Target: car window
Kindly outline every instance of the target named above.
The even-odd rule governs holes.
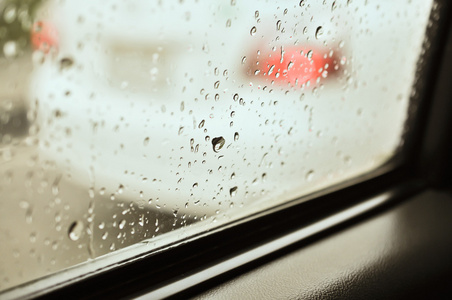
[[[292,201],[306,201],[315,192],[371,177],[394,168],[403,158],[404,137],[409,125],[410,102],[418,61],[425,51],[423,42],[432,6],[432,1],[123,1],[7,1],[0,2],[0,44],[2,52],[0,60],[0,208],[0,290],[4,290],[91,260],[144,241],[152,246],[149,251]]]

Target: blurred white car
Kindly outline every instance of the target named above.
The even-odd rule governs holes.
[[[274,1],[104,1],[99,0],[82,2],[75,1],[48,1],[40,10],[33,34],[35,68],[29,94],[31,108],[35,113],[42,159],[54,161],[76,182],[99,193],[133,201],[145,201],[153,208],[200,216],[218,214],[248,214],[369,172],[387,162],[399,147],[408,105],[408,100],[423,36],[422,25],[413,29],[385,22],[372,5],[356,10],[353,5]],[[388,15],[404,9],[403,4],[384,1],[378,4]],[[429,3],[407,12],[415,22],[427,22],[427,13],[418,16],[423,7],[428,11]]]

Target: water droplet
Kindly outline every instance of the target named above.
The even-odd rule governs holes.
[[[231,19],[228,19],[226,22],[226,27],[231,27]]]
[[[30,235],[30,241],[31,243],[35,243],[37,238],[37,236],[36,232],[32,232]]]
[[[68,233],[69,238],[73,241],[78,241],[83,233],[84,226],[82,222],[78,221],[76,221],[72,223],[69,228]]]
[[[183,133],[184,129],[185,128],[181,126],[179,129],[178,134],[179,135],[181,135]]]
[[[229,192],[231,197],[235,196],[237,193],[237,191],[238,187],[236,186],[232,188],[231,188]]]
[[[320,25],[316,30],[315,37],[317,39],[319,39],[323,34],[323,29]]]
[[[143,145],[146,146],[150,143],[149,142],[150,138],[148,137],[146,137],[143,142]]]
[[[14,57],[18,54],[17,43],[14,41],[9,41],[5,43],[3,47],[3,50],[5,57],[9,58],[13,58]]]
[[[239,95],[238,94],[234,94],[233,99],[235,101],[237,101],[239,99]]]
[[[214,152],[219,152],[219,150],[223,147],[225,143],[225,139],[222,137],[217,137],[212,139],[212,143]]]
[[[245,64],[246,60],[246,56],[243,56],[241,62],[243,64]]]
[[[3,18],[4,20],[7,24],[11,24],[16,19],[17,15],[17,10],[15,5],[8,5],[4,10]],[[6,3],[8,3],[7,1]]]
[[[89,198],[93,199],[95,195],[94,188],[92,187],[91,186],[88,190]]]
[[[51,188],[52,190],[52,194],[55,196],[59,194],[59,183],[62,177],[62,175],[60,175],[56,177],[53,183]]]
[[[257,19],[259,16],[259,11],[256,10],[255,13],[255,18]]]
[[[281,20],[278,20],[276,24],[276,29],[278,32],[281,28]]]
[[[310,61],[312,58],[313,54],[313,50],[309,50],[306,55],[306,56]]]
[[[204,44],[202,47],[202,51],[206,53],[209,53],[209,48],[208,44]]]
[[[349,156],[345,156],[344,158],[344,162],[348,165],[350,165],[352,161],[351,157]]]
[[[198,186],[198,183],[196,183],[198,182],[194,183],[192,187],[195,188],[199,187]]]
[[[156,67],[151,68],[149,71],[150,76],[151,74],[151,80],[156,80],[156,75],[157,77],[159,73],[159,69]]]
[[[60,71],[68,69],[74,64],[74,62],[72,58],[65,57],[60,60]]]
[[[237,132],[235,132],[234,137],[234,141],[238,141],[239,139],[239,133]]]
[[[253,36],[256,34],[257,30],[255,26],[253,26],[250,31],[250,35]]]
[[[305,0],[301,0],[299,3],[299,5],[301,8],[304,4]]]
[[[333,11],[337,8],[336,1],[333,1],[331,8],[331,11]]]
[[[124,187],[121,183],[118,188],[118,193],[121,194],[123,193]]]
[[[214,88],[217,89],[219,88],[220,82],[221,81],[216,81],[214,84]]]
[[[198,128],[202,128],[204,126],[205,122],[205,120],[203,120],[199,123]]]
[[[124,82],[121,82],[120,88],[123,90],[127,88],[129,84],[127,81],[122,81]]]
[[[309,182],[311,182],[314,176],[314,172],[313,170],[309,170],[306,175],[306,180]]]
[[[126,220],[124,219],[120,221],[118,227],[120,228],[118,229],[123,229],[124,228],[126,224]]]

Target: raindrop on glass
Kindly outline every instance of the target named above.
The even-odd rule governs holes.
[[[79,240],[83,232],[84,227],[83,223],[79,221],[76,221],[72,223],[69,228],[68,233],[69,238],[73,241],[75,241]]]
[[[60,70],[62,70],[69,69],[74,63],[74,62],[71,58],[65,57],[67,58],[62,58],[60,61]]]
[[[123,219],[123,221],[122,219],[118,225],[119,229],[123,229],[124,228],[126,224],[126,220]]]
[[[17,43],[14,41],[9,41],[5,43],[3,47],[3,50],[5,57],[10,58],[16,57],[18,49],[17,48]]]
[[[317,39],[319,39],[323,34],[323,29],[320,25],[316,30],[315,37]]]
[[[309,182],[311,182],[314,176],[314,172],[313,170],[309,170],[306,175],[306,180]]]
[[[253,36],[256,34],[257,30],[255,26],[253,26],[250,31],[250,35]]]
[[[224,145],[225,143],[225,139],[222,137],[217,137],[212,139],[212,143],[214,152],[219,152]]]
[[[231,197],[234,197],[237,193],[237,191],[238,187],[236,186],[232,188],[231,188],[229,192]]]

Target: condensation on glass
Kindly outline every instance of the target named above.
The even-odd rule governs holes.
[[[49,1],[5,0],[0,3],[0,254],[0,291],[146,240],[153,245],[164,245],[374,171],[389,162],[400,149],[416,69],[432,5],[431,1],[109,1]]]

